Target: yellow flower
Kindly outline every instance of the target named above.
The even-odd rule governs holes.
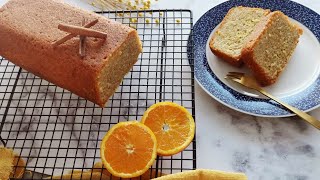
[[[132,23],[136,23],[137,21],[137,19],[135,18],[130,18],[130,22]]]
[[[137,27],[133,25],[130,25],[131,28],[137,29]]]

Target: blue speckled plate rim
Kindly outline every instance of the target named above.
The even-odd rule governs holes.
[[[202,16],[193,27],[193,42],[191,42],[189,37],[188,46],[194,44],[194,54],[191,54],[188,49],[188,56],[194,57],[194,66],[195,78],[203,89],[216,100],[231,108],[247,114],[266,117],[285,117],[295,115],[271,100],[251,97],[240,93],[232,89],[219,80],[215,74],[211,70],[206,58],[206,43],[212,31],[221,21],[229,9],[236,6],[258,7],[270,9],[271,11],[280,10],[290,17],[305,25],[315,35],[320,43],[320,15],[305,6],[289,0],[270,0],[266,1],[248,0],[230,0],[214,7]],[[281,98],[281,100],[306,112],[314,109],[320,106],[320,75],[313,84],[303,91],[289,97]]]

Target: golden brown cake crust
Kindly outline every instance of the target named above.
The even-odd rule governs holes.
[[[241,58],[235,58],[226,54],[223,52],[217,49],[216,49],[210,45],[210,48],[213,53],[214,54],[218,57],[219,57],[226,61],[230,64],[234,66],[239,67],[243,64],[241,60],[239,59]]]
[[[262,68],[258,65],[254,59],[253,50],[254,46],[255,46],[259,39],[261,39],[262,33],[272,24],[270,23],[269,18],[270,14],[262,20],[257,26],[255,31],[248,37],[246,46],[242,49],[241,55],[242,57],[242,61],[250,68],[253,73],[255,77],[262,86],[265,86],[273,84],[274,82],[276,82],[271,79],[269,79],[267,75]]]
[[[75,8],[58,0],[11,0],[0,9],[0,55],[6,58],[15,64],[51,82],[93,102],[102,106],[106,101],[99,98],[99,88],[98,81],[102,68],[108,66],[109,58],[123,45],[127,42],[129,37],[137,36],[136,30],[96,14]],[[97,19],[100,21],[91,28],[109,34],[106,40],[90,38],[86,39],[86,56],[82,59],[78,56],[79,38],[74,38],[55,48],[51,44],[68,34],[57,29],[59,23],[63,23],[80,26],[83,18],[88,22]],[[137,51],[141,52],[141,45],[137,47]],[[137,57],[132,58],[132,63],[136,62]]]
[[[256,62],[254,59],[253,52],[252,48],[246,48],[242,50],[242,54],[243,62],[250,68],[254,75],[254,76],[257,80],[262,86],[267,86],[273,84],[275,81],[275,79],[270,79],[264,71]]]
[[[267,28],[271,26],[271,22],[270,17],[273,14],[270,14],[264,18],[257,26],[256,30],[248,37],[248,41],[246,45],[242,50],[241,54],[243,62],[250,68],[258,82],[263,86],[267,86],[272,84],[276,81],[274,79],[270,79],[264,71],[256,62],[254,57],[253,50],[256,44],[262,37],[263,33]]]

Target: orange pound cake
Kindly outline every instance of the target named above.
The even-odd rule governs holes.
[[[132,67],[136,62],[138,57],[142,50],[141,42],[139,38],[136,30],[102,16],[73,7],[58,0],[11,0],[0,9],[0,55],[17,65],[30,72],[44,79],[70,91],[101,106],[102,107],[120,84],[125,74],[129,72]],[[52,44],[69,34],[58,29],[58,24],[66,24],[74,26],[82,26],[83,19],[87,22],[98,21],[91,29],[107,34],[106,39],[86,38],[86,54],[83,58],[78,55],[79,47],[79,38],[75,37],[55,47]]]
[[[224,18],[220,25],[212,37],[209,44],[211,51],[217,56],[225,60],[231,64],[231,65],[238,66],[242,65],[241,56],[241,51],[244,45],[245,39],[252,33],[256,26],[266,15],[270,13],[270,10],[267,10],[259,8],[254,8],[246,7],[238,6],[240,7],[235,7],[229,10],[227,14]]]
[[[271,13],[262,21],[258,24],[256,30],[248,37],[247,42],[245,46],[242,50],[242,58],[244,62],[252,71],[256,79],[264,86],[273,84],[277,79],[279,75],[284,69],[293,53],[299,41],[299,38],[302,33],[302,29],[291,23],[289,19],[286,15],[279,11],[276,11]]]

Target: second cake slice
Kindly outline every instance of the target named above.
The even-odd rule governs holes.
[[[256,29],[248,38],[245,46],[242,51],[242,58],[245,63],[252,71],[255,77],[263,86],[270,85],[274,83],[289,61],[299,41],[299,38],[302,33],[302,29],[290,22],[289,18],[286,15],[279,11],[271,12],[262,22],[258,24]]]

